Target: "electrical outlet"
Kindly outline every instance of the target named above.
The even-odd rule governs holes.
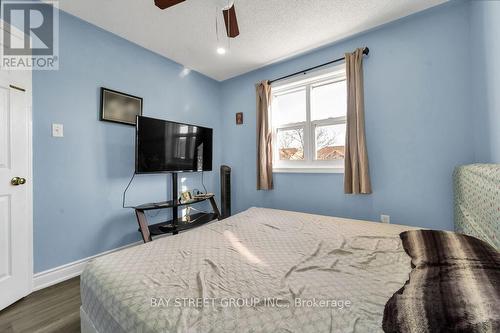
[[[380,218],[382,223],[388,223],[389,225],[390,221],[390,216],[388,215],[381,215]]]
[[[59,124],[53,123],[52,126],[52,137],[64,137],[64,131],[63,124]]]

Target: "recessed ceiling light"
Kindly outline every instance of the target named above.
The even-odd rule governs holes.
[[[223,55],[226,54],[226,49],[222,47],[218,47],[217,50],[216,50],[219,55]]]

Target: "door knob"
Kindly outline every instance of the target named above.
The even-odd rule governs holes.
[[[24,178],[19,177],[15,177],[11,179],[11,184],[14,186],[22,185],[26,183],[26,179]]]

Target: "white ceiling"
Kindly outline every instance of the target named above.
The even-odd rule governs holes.
[[[234,0],[240,29],[240,36],[231,40],[228,53],[223,56],[217,55],[216,14],[219,14],[219,22],[223,25],[222,14],[216,9],[229,0],[189,0],[163,11],[156,7],[153,0],[60,0],[59,8],[104,29],[217,80],[221,81],[324,45],[447,1],[448,0]],[[226,37],[218,42],[227,47]],[[219,26],[221,37],[224,28]]]

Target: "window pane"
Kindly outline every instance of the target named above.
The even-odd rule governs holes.
[[[344,159],[346,128],[346,124],[336,124],[338,125],[318,126],[315,129],[315,141],[316,145],[315,152],[317,160],[333,160]]]
[[[312,120],[318,120],[346,116],[347,102],[346,80],[342,81],[323,85],[312,88],[312,95],[311,93],[312,103],[311,116]]]
[[[279,125],[295,123],[302,122],[306,121],[306,92],[305,88],[301,89],[302,90],[295,91],[281,95],[275,96],[273,100],[272,112],[273,120],[273,125]]]
[[[295,129],[278,129],[277,136],[279,155],[279,160],[304,160],[304,132],[303,128],[299,128]]]

